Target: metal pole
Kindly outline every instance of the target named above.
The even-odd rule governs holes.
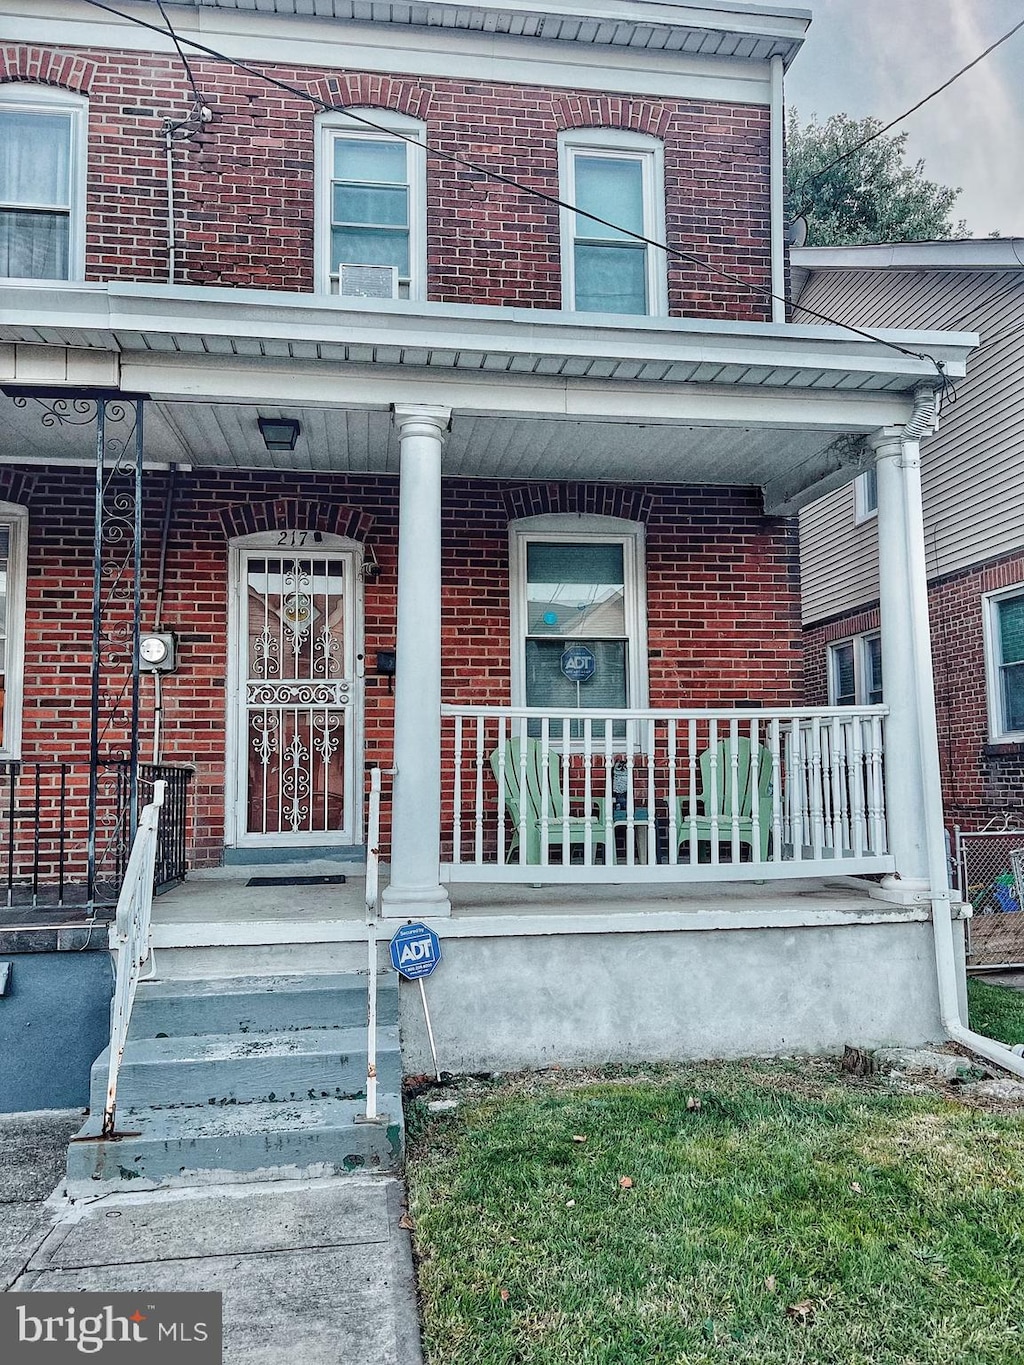
[[[138,821],[139,708],[140,700],[140,657],[139,650],[141,618],[143,491],[142,484],[143,462],[143,400],[138,398],[135,402],[134,531],[132,645],[132,679],[131,702],[129,819],[129,846],[134,842]]]
[[[92,654],[91,677],[88,821],[87,852],[87,887],[88,907],[91,911],[95,905],[99,740],[99,720],[101,671],[102,548],[106,401],[100,397],[96,402],[96,455],[94,500],[93,585],[92,616]]]
[[[374,1121],[377,1117],[377,1069],[376,1046],[377,1010],[377,957],[375,920],[372,915],[368,920],[368,1026],[367,1049],[366,1121]]]
[[[420,977],[418,981],[428,1038],[434,1066],[435,1079],[440,1083],[441,1077],[438,1065],[435,1043],[429,1013],[425,991],[424,979]]]

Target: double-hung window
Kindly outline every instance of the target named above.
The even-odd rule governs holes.
[[[424,125],[384,110],[366,110],[367,127],[343,116],[326,116],[320,124],[317,212],[319,271],[318,287],[325,293],[361,293],[361,281],[384,272],[360,272],[349,267],[391,267],[398,297],[421,299],[425,297],[426,258]]]
[[[663,150],[657,139],[621,130],[579,130],[560,136],[560,197],[575,208],[561,210],[563,307],[570,310],[616,314],[663,315],[667,312],[665,252],[638,238],[665,241]]]
[[[829,699],[831,706],[878,705],[883,700],[882,675],[881,637],[876,633],[856,636],[849,640],[829,646]]]
[[[513,593],[513,703],[558,712],[637,708],[646,705],[646,632],[642,606],[642,541],[640,528],[632,525],[626,533],[599,531],[574,534],[556,517],[538,519],[542,525],[556,522],[556,529],[513,528],[512,547]],[[595,721],[594,736],[603,735],[603,727]]]
[[[0,277],[20,279],[65,280],[80,278],[84,272],[84,159],[85,101],[76,96],[40,87],[14,85],[0,87]]]
[[[1024,740],[1024,587],[1019,586],[1008,591],[988,596],[985,600],[985,624],[990,735],[993,740]]]

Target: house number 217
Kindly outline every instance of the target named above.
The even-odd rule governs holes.
[[[279,532],[277,544],[281,546],[300,547],[305,545],[310,534],[308,531],[303,531],[292,530]]]

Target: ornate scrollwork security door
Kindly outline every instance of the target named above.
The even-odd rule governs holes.
[[[239,842],[278,844],[351,843],[355,837],[353,782],[357,690],[354,672],[354,557],[346,553],[306,552],[304,532],[274,533],[285,549],[242,550],[239,575],[240,629],[237,634],[241,699],[238,752],[240,786]]]

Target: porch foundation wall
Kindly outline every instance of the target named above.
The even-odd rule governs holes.
[[[459,1073],[587,1065],[842,1052],[843,1047],[913,1046],[942,1040],[930,922],[910,922],[782,929],[445,938],[443,962],[425,984],[440,1068]],[[406,1073],[430,1073],[432,1064],[417,984],[402,983],[400,1010],[403,1062]],[[963,931],[955,925],[958,959],[963,961]]]
[[[66,951],[43,952],[29,951],[4,956],[10,967],[8,989],[0,1001],[0,1112],[83,1107],[88,1104],[90,1066],[108,1042],[112,971],[108,953],[97,950],[94,942],[89,952],[69,945]],[[105,926],[93,936],[97,944],[106,940]]]

